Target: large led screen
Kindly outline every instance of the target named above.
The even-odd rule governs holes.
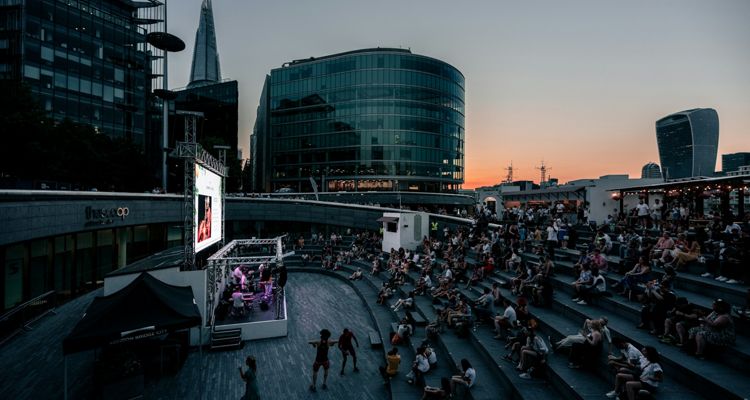
[[[195,170],[195,225],[195,233],[194,231],[196,253],[222,239],[221,224],[223,216],[222,203],[221,204],[222,181],[220,176],[211,172],[199,165],[196,165]]]

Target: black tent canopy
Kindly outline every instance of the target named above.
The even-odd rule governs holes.
[[[96,348],[111,344],[136,340],[177,330],[201,325],[201,316],[190,287],[181,287],[167,284],[155,278],[147,272],[143,272],[132,282],[122,289],[108,296],[95,298],[71,333],[63,340],[63,351],[65,355]]]

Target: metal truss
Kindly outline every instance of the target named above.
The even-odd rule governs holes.
[[[227,177],[227,169],[225,164],[205,150],[200,144],[185,141],[183,142],[177,142],[175,150],[171,154],[171,156],[179,158],[193,158],[201,165],[211,171],[223,177]],[[186,131],[188,128],[187,123],[186,125]],[[190,118],[186,118],[186,120],[190,120]]]
[[[279,269],[284,267],[283,262],[284,258],[295,254],[294,251],[283,253],[283,240],[286,235],[268,239],[249,239],[233,240],[208,258],[207,277],[206,315],[210,316],[212,325],[214,308],[218,301],[220,290],[230,278],[232,266],[243,265],[276,264],[276,268],[271,269],[274,276]],[[228,256],[240,246],[251,246],[254,245],[276,245],[275,254],[263,256]],[[279,319],[281,311],[280,305],[284,297],[284,289],[279,287],[274,293],[276,305],[276,318]]]
[[[193,153],[189,154],[187,153],[180,156],[184,161],[184,179],[183,188],[184,192],[183,205],[183,236],[184,256],[183,269],[189,271],[195,269],[195,185],[195,165],[196,159]],[[185,121],[184,142],[178,144],[178,150],[185,148],[193,148],[193,146],[200,146],[195,143],[196,137],[197,119],[199,115],[195,114],[185,114]]]
[[[261,256],[264,257],[273,257],[277,258],[282,257],[282,248],[283,238],[287,236],[285,235],[269,239],[242,239],[234,240],[226,245],[221,249],[208,258],[208,262],[212,261],[228,259],[237,257],[228,257],[227,255],[240,246],[263,245],[275,244],[277,249],[276,256]]]
[[[195,265],[195,173],[195,164],[199,164],[222,177],[221,202],[224,210],[224,179],[228,173],[224,162],[214,157],[206,151],[196,141],[198,119],[203,117],[203,113],[179,110],[175,113],[184,117],[185,127],[183,141],[177,143],[176,147],[170,156],[184,159],[184,178],[183,187],[184,191],[183,204],[183,222],[184,270],[195,270]],[[224,221],[222,217],[222,241],[224,236]]]

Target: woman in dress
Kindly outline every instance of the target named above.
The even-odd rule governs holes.
[[[712,306],[713,311],[705,318],[699,318],[700,325],[688,330],[689,340],[695,340],[696,347],[696,351],[695,355],[700,358],[704,358],[704,351],[707,344],[718,347],[724,347],[733,345],[735,341],[736,336],[734,324],[730,315],[731,307],[726,301],[719,299],[714,302]]]

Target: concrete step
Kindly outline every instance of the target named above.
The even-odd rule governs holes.
[[[558,292],[555,296],[552,309],[533,307],[532,314],[537,315],[543,324],[547,324],[557,316],[573,321],[582,321],[587,318],[597,318],[605,313],[609,320],[609,327],[613,334],[621,336],[637,346],[652,345],[657,348],[662,355],[662,365],[670,371],[666,373],[676,382],[683,382],[691,390],[695,391],[704,396],[710,396],[718,393],[727,398],[737,399],[746,397],[745,393],[750,393],[750,382],[742,378],[746,373],[721,363],[710,360],[699,360],[680,351],[675,347],[668,346],[658,342],[658,339],[645,331],[636,329],[633,320],[623,316],[618,313],[608,314],[597,305],[582,306],[569,300],[567,296]],[[609,299],[602,297],[602,302]],[[577,322],[579,328],[582,322]]]

